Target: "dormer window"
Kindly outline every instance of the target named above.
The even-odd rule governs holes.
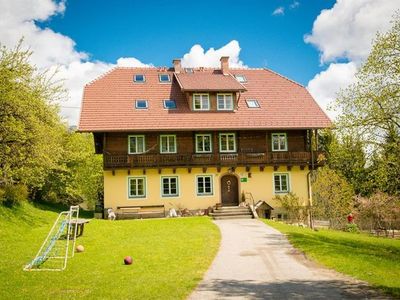
[[[148,101],[146,100],[136,100],[135,103],[135,108],[138,109],[147,109],[148,107]]]
[[[171,82],[171,79],[169,74],[159,74],[159,82],[162,83],[167,83]]]
[[[146,81],[145,76],[146,75],[141,74],[137,74],[135,75],[134,76],[134,82],[137,83],[144,83]]]
[[[231,94],[217,94],[217,109],[220,110],[233,110],[233,95]]]
[[[246,77],[243,75],[234,75],[237,81],[241,83],[246,83],[247,81]]]
[[[202,110],[208,110],[210,109],[209,94],[193,94],[193,109],[201,111]]]
[[[163,104],[165,109],[176,109],[177,107],[175,100],[171,100],[167,99],[169,100],[163,100]]]
[[[246,99],[246,103],[249,109],[250,108],[259,108],[260,106],[257,100],[255,99]]]
[[[193,73],[194,72],[193,68],[186,68],[184,69],[186,73]]]

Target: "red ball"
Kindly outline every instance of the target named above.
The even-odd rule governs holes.
[[[126,256],[124,259],[124,264],[127,265],[131,265],[133,261],[132,257],[130,256]]]

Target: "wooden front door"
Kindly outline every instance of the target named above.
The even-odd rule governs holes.
[[[239,205],[238,188],[238,180],[236,176],[232,175],[226,175],[221,178],[221,200],[222,206],[235,206]]]

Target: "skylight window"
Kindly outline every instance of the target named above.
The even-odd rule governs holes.
[[[257,100],[255,99],[246,99],[246,103],[249,109],[250,108],[259,108],[260,106]]]
[[[171,81],[170,75],[168,74],[159,74],[159,81],[162,83],[167,83]]]
[[[135,103],[135,108],[138,109],[147,109],[148,107],[148,101],[146,100],[136,100]]]
[[[235,75],[235,79],[236,78],[238,82],[242,83],[246,83],[247,81],[246,77],[243,75]]]
[[[193,68],[185,68],[185,72],[188,73],[193,73],[194,72]]]
[[[163,102],[165,110],[166,109],[176,109],[177,107],[175,100],[164,100]]]
[[[141,74],[137,74],[135,75],[134,76],[134,82],[139,83],[144,83],[146,81],[145,76],[146,75]]]

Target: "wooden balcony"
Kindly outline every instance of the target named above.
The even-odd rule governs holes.
[[[304,166],[311,165],[311,152],[263,152],[259,153],[249,152],[241,152],[237,153],[221,153],[199,154],[190,153],[182,154],[137,154],[115,153],[103,153],[104,169],[145,168],[178,167],[197,167],[228,166],[232,167],[257,165],[262,166],[268,165],[275,166],[283,165],[292,166],[297,165]],[[317,165],[317,159],[321,152],[314,152],[314,161]]]

